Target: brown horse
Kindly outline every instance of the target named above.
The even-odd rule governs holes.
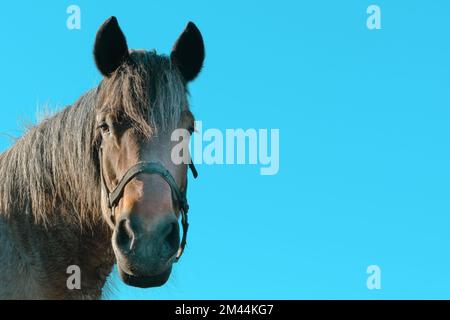
[[[79,98],[77,102],[33,127],[9,149],[0,156],[0,299],[100,299],[107,276],[116,260],[120,276],[125,283],[142,288],[163,285],[170,276],[172,265],[180,256],[185,243],[185,237],[180,241],[178,218],[182,217],[184,236],[187,228],[187,212],[186,193],[188,164],[176,164],[171,158],[171,150],[176,142],[171,139],[172,130],[183,128],[192,133],[194,120],[187,101],[187,83],[193,80],[201,70],[204,58],[204,46],[201,34],[193,23],[189,23],[177,41],[169,58],[150,52],[129,50],[124,36],[115,17],[110,17],[100,28],[95,39],[94,54],[96,65],[104,77],[100,85]],[[75,288],[68,286],[69,266],[79,266],[81,286]]]

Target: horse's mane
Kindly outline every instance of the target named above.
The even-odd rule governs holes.
[[[76,210],[80,219],[86,219],[88,214],[93,212],[100,213],[98,198],[100,194],[96,187],[98,183],[98,175],[95,166],[93,148],[95,115],[94,110],[96,93],[94,89],[83,96],[73,105],[64,109],[53,116],[32,127],[9,149],[0,155],[0,212],[7,215],[24,213],[33,214],[37,220],[45,222],[64,202],[66,209]]]
[[[107,109],[118,115],[126,116],[134,128],[147,137],[172,128],[179,122],[182,111],[188,109],[185,85],[179,73],[172,65],[167,57],[158,55],[153,52],[131,51],[131,63],[122,65],[110,78],[104,79],[99,87],[91,90],[84,95],[74,104],[62,110],[51,117],[32,127],[9,149],[0,155],[0,215],[33,214],[36,221],[49,222],[54,214],[67,215],[67,219],[78,220],[86,226],[101,219],[100,196],[100,184],[98,158],[98,145],[99,141],[95,125],[96,108]]]
[[[182,111],[188,110],[187,90],[181,76],[172,64],[170,59],[155,52],[131,51],[130,55],[131,63],[123,64],[111,77],[104,80],[101,85],[101,89],[99,93],[100,105],[111,112],[125,114],[132,123],[134,128],[148,137],[156,133],[155,130],[167,131],[173,129],[178,123]]]

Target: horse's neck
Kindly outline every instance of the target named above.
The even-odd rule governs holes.
[[[102,289],[114,263],[114,257],[110,242],[110,231],[102,223],[83,230],[78,227],[67,225],[62,220],[58,223],[47,226],[35,223],[31,215],[12,215],[7,218],[0,216],[0,266],[0,298],[56,299],[96,299],[101,297]],[[70,284],[75,285],[78,267],[80,271],[80,288],[68,288],[68,278]]]
[[[93,163],[92,150],[95,90],[92,90],[80,99],[73,107],[65,109],[31,130],[10,149],[0,155],[0,246],[0,298],[98,298],[107,276],[113,265],[114,257],[110,242],[111,236],[110,231],[101,220],[100,199],[100,190],[95,187],[98,174]],[[81,273],[81,288],[70,290],[67,286],[67,279],[73,274],[67,273],[70,266],[79,266]],[[49,223],[44,227],[44,220]]]

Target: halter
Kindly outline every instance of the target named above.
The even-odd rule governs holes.
[[[107,204],[110,211],[109,220],[110,223],[115,226],[115,208],[123,195],[124,188],[135,176],[141,173],[154,174],[158,174],[169,184],[172,193],[172,197],[178,205],[181,213],[181,220],[183,232],[182,239],[176,256],[175,263],[179,260],[185,249],[188,229],[189,225],[187,216],[189,208],[186,197],[187,187],[187,183],[185,190],[181,191],[171,173],[159,162],[147,162],[143,161],[137,163],[128,169],[122,177],[117,185],[110,192],[104,180],[102,162],[102,148],[101,146],[99,151],[100,167],[100,174],[102,191],[106,196]],[[197,178],[198,173],[192,161],[188,165],[193,174],[194,178]]]

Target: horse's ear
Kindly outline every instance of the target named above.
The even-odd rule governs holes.
[[[116,17],[109,17],[101,26],[97,32],[94,47],[94,54],[95,62],[99,70],[105,77],[109,77],[128,57],[128,48],[125,37],[119,26]]]
[[[202,36],[199,30],[193,22],[189,22],[184,30],[176,42],[172,50],[171,57],[172,62],[176,64],[186,81],[190,81],[196,78],[202,68],[205,55],[204,45]]]

